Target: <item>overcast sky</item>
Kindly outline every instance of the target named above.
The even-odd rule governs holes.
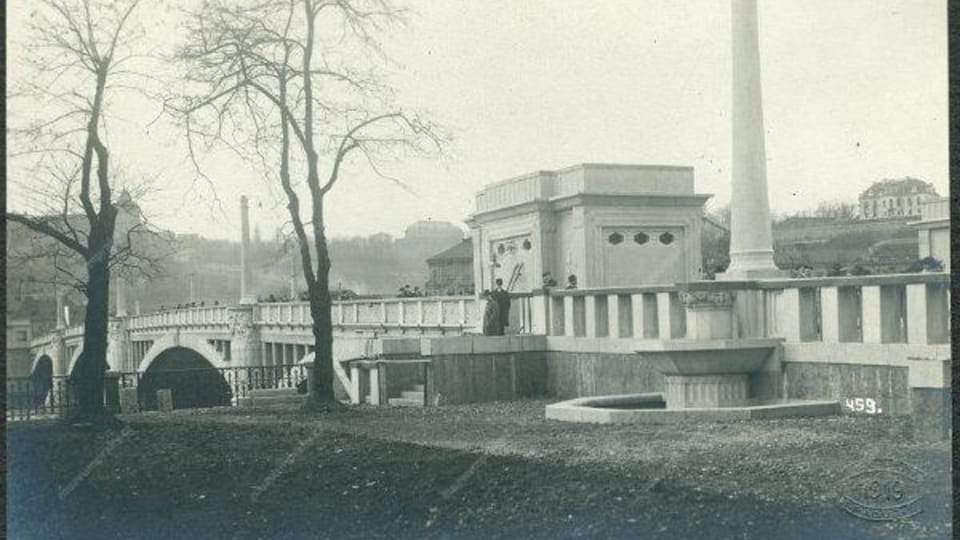
[[[420,218],[461,222],[472,210],[474,193],[485,184],[540,169],[556,169],[582,162],[686,165],[695,167],[696,191],[715,195],[712,205],[726,204],[730,190],[730,3],[716,0],[489,0],[485,2],[426,0],[410,4],[416,12],[408,28],[388,36],[388,52],[400,66],[393,78],[403,103],[431,111],[434,119],[452,129],[456,143],[441,160],[413,160],[389,169],[415,189],[411,194],[379,178],[357,159],[329,198],[326,227],[332,236],[402,233],[405,226]],[[802,210],[829,199],[851,199],[877,179],[910,175],[932,182],[943,196],[948,189],[947,52],[946,3],[933,0],[761,0],[759,12],[769,190],[774,212]],[[269,187],[242,162],[222,152],[204,162],[227,213],[211,210],[209,188],[194,185],[181,145],[146,128],[160,106],[137,102],[127,121],[111,126],[113,154],[128,174],[158,175],[163,190],[144,202],[144,211],[166,229],[232,239],[239,235],[238,196],[245,192],[253,201],[253,218],[266,237],[286,220],[277,187]],[[143,2],[149,38],[161,49],[178,40],[175,16]],[[22,39],[28,1],[12,3],[7,30],[10,40]],[[11,183],[10,204],[15,209],[23,197]],[[10,79],[18,75],[15,62],[8,65]]]

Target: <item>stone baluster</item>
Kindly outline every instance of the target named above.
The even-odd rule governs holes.
[[[592,294],[584,297],[585,336],[593,338],[598,337],[597,319],[598,313],[598,298]]]
[[[671,304],[670,293],[664,292],[656,294],[657,303],[658,338],[662,340],[673,339],[673,323],[671,315]]]
[[[821,288],[822,334],[822,340],[826,343],[840,343],[839,298],[839,293],[838,288],[834,286]]]
[[[621,329],[621,315],[620,296],[616,294],[611,294],[607,296],[607,321],[608,337],[616,339],[621,337],[622,332],[629,334],[629,328],[625,328]]]
[[[573,337],[575,334],[574,325],[575,327],[574,318],[574,297],[569,295],[563,297],[563,320],[564,324],[563,333],[564,336]]]
[[[535,291],[529,299],[530,312],[529,316],[530,320],[530,326],[527,331],[532,334],[550,335],[552,331],[549,318],[549,309],[550,295],[545,291]]]
[[[907,342],[913,344],[934,344],[947,343],[949,336],[946,323],[949,319],[949,303],[946,297],[946,287],[939,284],[931,284],[920,283],[906,285],[907,304],[906,308],[908,321],[907,328],[908,335]]]
[[[646,339],[646,335],[645,328],[647,323],[645,313],[645,295],[642,293],[635,293],[630,296],[632,327],[632,337],[636,339]]]
[[[862,339],[864,343],[883,343],[882,317],[881,306],[881,288],[878,286],[864,286],[862,289],[861,303],[862,315]]]
[[[801,326],[800,317],[801,313],[800,290],[795,288],[778,291],[767,291],[767,294],[772,295],[776,300],[776,327],[775,331],[776,335],[784,338],[787,342],[801,342]]]

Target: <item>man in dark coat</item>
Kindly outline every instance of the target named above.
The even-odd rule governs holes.
[[[488,290],[484,290],[481,296],[486,300],[482,323],[482,327],[483,335],[488,336],[502,335],[503,332],[500,320],[500,310],[492,292]]]
[[[502,279],[498,278],[494,281],[496,286],[494,290],[491,294],[498,306],[499,310],[499,317],[500,329],[498,335],[504,335],[504,329],[509,323],[510,297],[509,293],[503,289],[503,283]]]

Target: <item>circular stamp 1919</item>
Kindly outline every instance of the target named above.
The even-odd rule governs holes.
[[[840,506],[849,513],[860,518],[873,521],[888,521],[906,519],[916,515],[922,511],[922,481],[925,474],[915,467],[902,461],[889,458],[876,458],[864,464],[851,474],[844,478],[841,495]]]

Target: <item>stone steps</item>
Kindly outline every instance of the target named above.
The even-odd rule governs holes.
[[[254,389],[250,390],[249,395],[255,397],[264,397],[281,396],[296,395],[297,391],[296,388],[269,388],[265,389]]]
[[[423,407],[424,405],[425,393],[423,384],[417,384],[412,386],[412,390],[405,390],[401,392],[401,396],[388,399],[388,406],[411,407]]]
[[[391,398],[387,401],[390,406],[401,407],[422,407],[424,406],[422,398],[418,400],[417,399],[399,398]]]
[[[298,394],[296,388],[285,388],[281,389],[257,389],[251,390],[248,396],[238,400],[238,405],[252,407],[282,407],[301,406],[305,403],[307,396],[304,394]]]

